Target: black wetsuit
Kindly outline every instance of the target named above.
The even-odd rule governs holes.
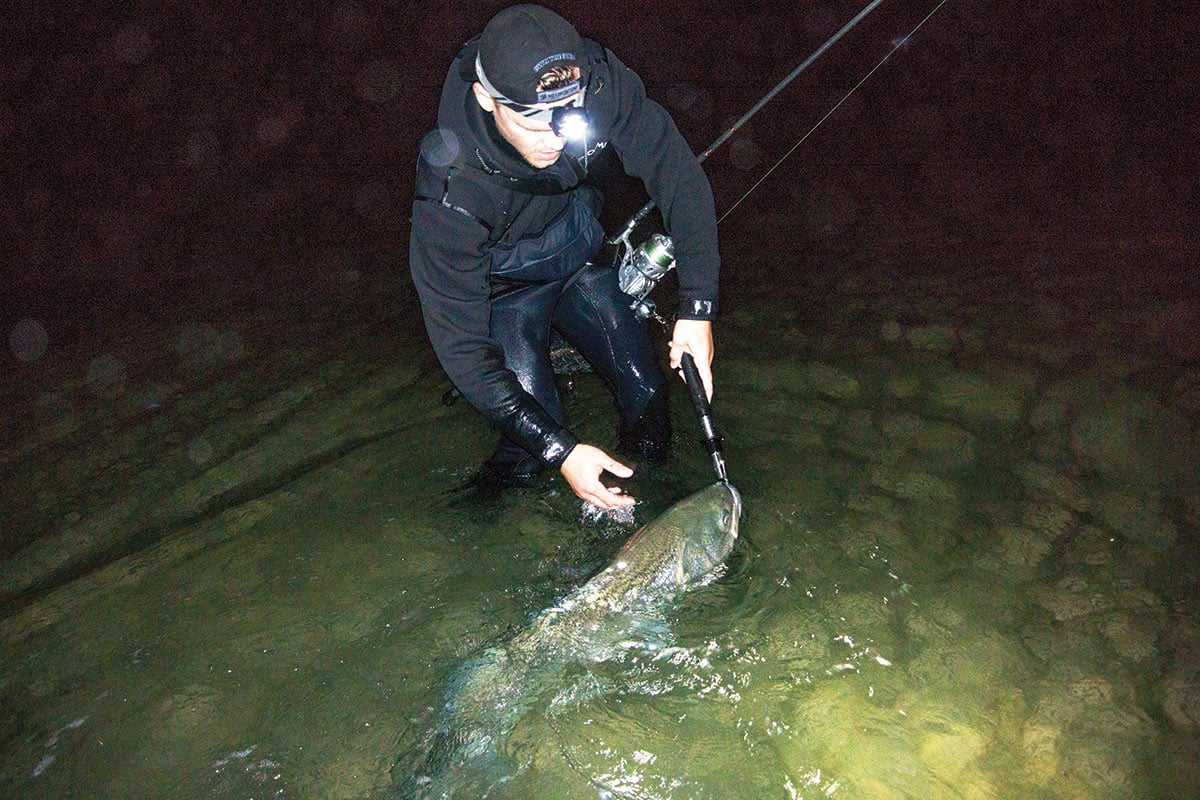
[[[569,146],[553,165],[540,170],[527,163],[498,133],[492,116],[479,106],[473,94],[475,43],[469,43],[452,64],[442,91],[437,128],[422,141],[413,210],[410,265],[431,342],[443,368],[465,397],[499,427],[514,454],[531,453],[542,467],[558,467],[578,441],[566,427],[549,361],[548,342],[551,324],[584,355],[610,384],[622,414],[623,433],[635,428],[655,396],[665,415],[664,380],[651,351],[644,325],[629,309],[630,298],[620,292],[614,269],[598,266],[579,271],[601,245],[598,190],[584,183],[588,164],[612,149],[619,155],[626,173],[642,179],[674,240],[680,283],[678,318],[711,319],[716,312],[719,262],[712,188],[666,110],[646,97],[642,81],[608,50],[584,39],[590,70],[585,105],[591,117],[590,138],[583,146]]]

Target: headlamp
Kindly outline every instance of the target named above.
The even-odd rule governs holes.
[[[588,112],[580,105],[559,106],[552,110],[550,124],[554,134],[573,142],[581,142],[587,138],[590,120]]]
[[[499,102],[529,120],[549,125],[556,136],[562,137],[573,142],[583,142],[589,133],[590,116],[583,106],[583,93],[581,92],[577,100],[572,104],[549,107],[539,106],[526,106],[509,101],[503,98],[494,98]]]

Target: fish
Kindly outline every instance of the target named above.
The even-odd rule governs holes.
[[[737,540],[741,513],[741,496],[731,484],[721,480],[683,499],[632,535],[606,567],[555,605],[538,614],[530,625],[506,643],[488,649],[458,670],[452,680],[425,758],[418,769],[403,776],[393,773],[396,783],[408,788],[401,797],[452,797],[480,791],[489,771],[497,773],[506,738],[525,714],[557,687],[571,663],[603,662],[632,647],[653,646],[657,621],[679,596],[720,576]],[[447,786],[441,780],[450,772],[475,772],[473,787]]]

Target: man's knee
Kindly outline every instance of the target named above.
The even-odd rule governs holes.
[[[670,443],[672,434],[668,393],[664,384],[650,395],[636,415],[625,418],[619,435],[618,452],[636,459],[653,464],[659,464],[665,461],[670,451]]]

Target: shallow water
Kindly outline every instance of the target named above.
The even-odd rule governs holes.
[[[1195,167],[1178,145],[1195,139],[1194,44],[1180,4],[1096,4],[1066,18],[1054,4],[949,3],[913,42],[893,39],[927,10],[887,4],[705,163],[722,214],[766,178],[720,227],[723,265],[715,411],[746,511],[728,575],[680,600],[658,652],[635,648],[606,663],[572,665],[521,718],[489,778],[509,798],[1189,798],[1200,797],[1200,318]],[[414,159],[450,56],[482,25],[480,5],[337,3],[288,12],[242,4],[230,15],[204,4],[163,15],[112,5],[57,14],[31,3],[14,13],[0,109],[6,194],[0,406],[0,798],[361,798],[393,795],[392,770],[417,760],[461,665],[510,637],[601,568],[636,527],[713,478],[682,391],[675,396],[676,458],[626,485],[641,501],[631,522],[588,517],[560,481],[490,499],[455,490],[489,451],[492,435],[466,404],[440,405],[447,386],[426,344],[404,264]],[[660,4],[578,17],[640,74],[694,146],[711,141],[847,17],[839,4],[717,4],[698,14]],[[613,441],[614,410],[593,377],[579,377],[567,403],[576,429],[599,444]],[[619,189],[609,194],[610,231],[645,201]],[[845,94],[891,43],[906,45],[843,104]],[[476,776],[450,773],[436,787],[465,794]]]
[[[573,665],[521,718],[489,776],[495,797],[1105,798],[1194,796],[1199,720],[1195,420],[1176,383],[1148,387],[1144,369],[1173,358],[1159,315],[1041,296],[1023,308],[939,296],[940,276],[881,289],[882,272],[843,265],[836,275],[814,269],[808,309],[746,293],[732,297],[721,331],[716,416],[727,437],[730,473],[745,501],[741,538],[726,576],[680,600],[661,650],[632,649],[606,663]],[[1,790],[9,797],[360,797],[391,794],[391,775],[420,755],[456,669],[488,646],[500,644],[601,567],[635,528],[712,478],[683,392],[675,394],[676,454],[669,466],[637,476],[627,487],[640,501],[631,522],[588,515],[560,481],[491,498],[460,488],[491,436],[465,404],[443,408],[435,369],[361,370],[347,357],[326,361],[322,380],[281,379],[198,432],[217,444],[215,457],[180,468],[169,494],[148,477],[96,513],[108,529],[69,517],[56,545],[78,555],[107,530],[105,550],[130,550],[76,577],[46,579],[18,556],[5,563]],[[583,436],[606,442],[614,415],[596,377],[576,376],[567,407]],[[162,460],[196,438],[151,438],[148,426],[183,427],[186,409],[175,406],[121,419],[125,437],[157,441],[140,460]],[[474,778],[449,774],[436,787],[465,797]],[[143,533],[120,546],[120,524]],[[155,497],[158,528],[144,521]],[[1188,379],[1183,358],[1170,375]]]

